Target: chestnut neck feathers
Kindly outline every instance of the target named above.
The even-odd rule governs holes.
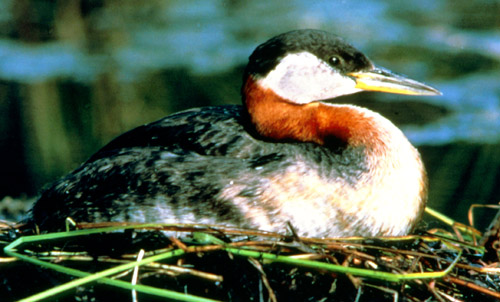
[[[374,141],[378,140],[378,133],[375,122],[372,118],[366,116],[367,110],[357,107],[345,105],[329,105],[318,101],[314,101],[306,104],[298,104],[282,98],[271,89],[263,87],[259,81],[250,76],[244,86],[245,104],[258,133],[265,137],[278,141],[289,141],[312,142],[322,145],[327,144],[330,139],[334,138],[353,146],[377,147]]]

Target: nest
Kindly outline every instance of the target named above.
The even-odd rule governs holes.
[[[3,250],[0,267],[0,275],[3,285],[0,289],[0,296],[37,301],[49,298],[58,301],[108,301],[112,300],[145,301],[405,301],[498,301],[500,297],[499,231],[493,227],[484,235],[469,227],[454,226],[449,232],[442,229],[427,230],[415,235],[401,237],[322,239],[296,237],[292,228],[289,236],[266,232],[202,225],[132,225],[107,223],[103,224],[75,224],[77,230],[65,232],[26,236],[18,226],[6,225],[1,230]]]

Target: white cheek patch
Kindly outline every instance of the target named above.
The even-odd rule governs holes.
[[[292,102],[303,104],[314,101],[328,99],[347,94],[351,94],[362,90],[355,87],[357,83],[352,79],[339,73],[322,60],[308,52],[302,52],[288,55],[282,59],[275,69],[269,72],[267,76],[260,81],[263,87],[271,89],[280,96]]]

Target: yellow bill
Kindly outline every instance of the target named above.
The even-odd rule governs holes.
[[[376,68],[366,71],[362,71],[349,73],[348,75],[354,78],[356,82],[356,88],[369,91],[376,91],[390,93],[412,95],[439,95],[443,94],[439,90],[401,75],[396,74],[386,69],[375,67]]]

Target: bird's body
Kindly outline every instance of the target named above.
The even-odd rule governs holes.
[[[31,221],[44,230],[62,229],[67,216],[79,221],[97,222],[110,221],[217,224],[284,232],[289,222],[300,235],[318,237],[400,235],[407,234],[413,227],[425,207],[427,188],[425,171],[418,153],[398,128],[385,118],[370,110],[350,105],[328,104],[320,101],[367,88],[366,74],[391,80],[373,90],[402,93],[435,94],[431,87],[399,77],[397,83],[384,71],[375,68],[365,56],[335,36],[321,31],[303,30],[280,35],[259,46],[251,57],[245,74],[242,92],[244,106],[225,106],[198,108],[175,114],[153,123],[132,130],[115,139],[95,154],[83,165],[45,190],[33,209]]]

